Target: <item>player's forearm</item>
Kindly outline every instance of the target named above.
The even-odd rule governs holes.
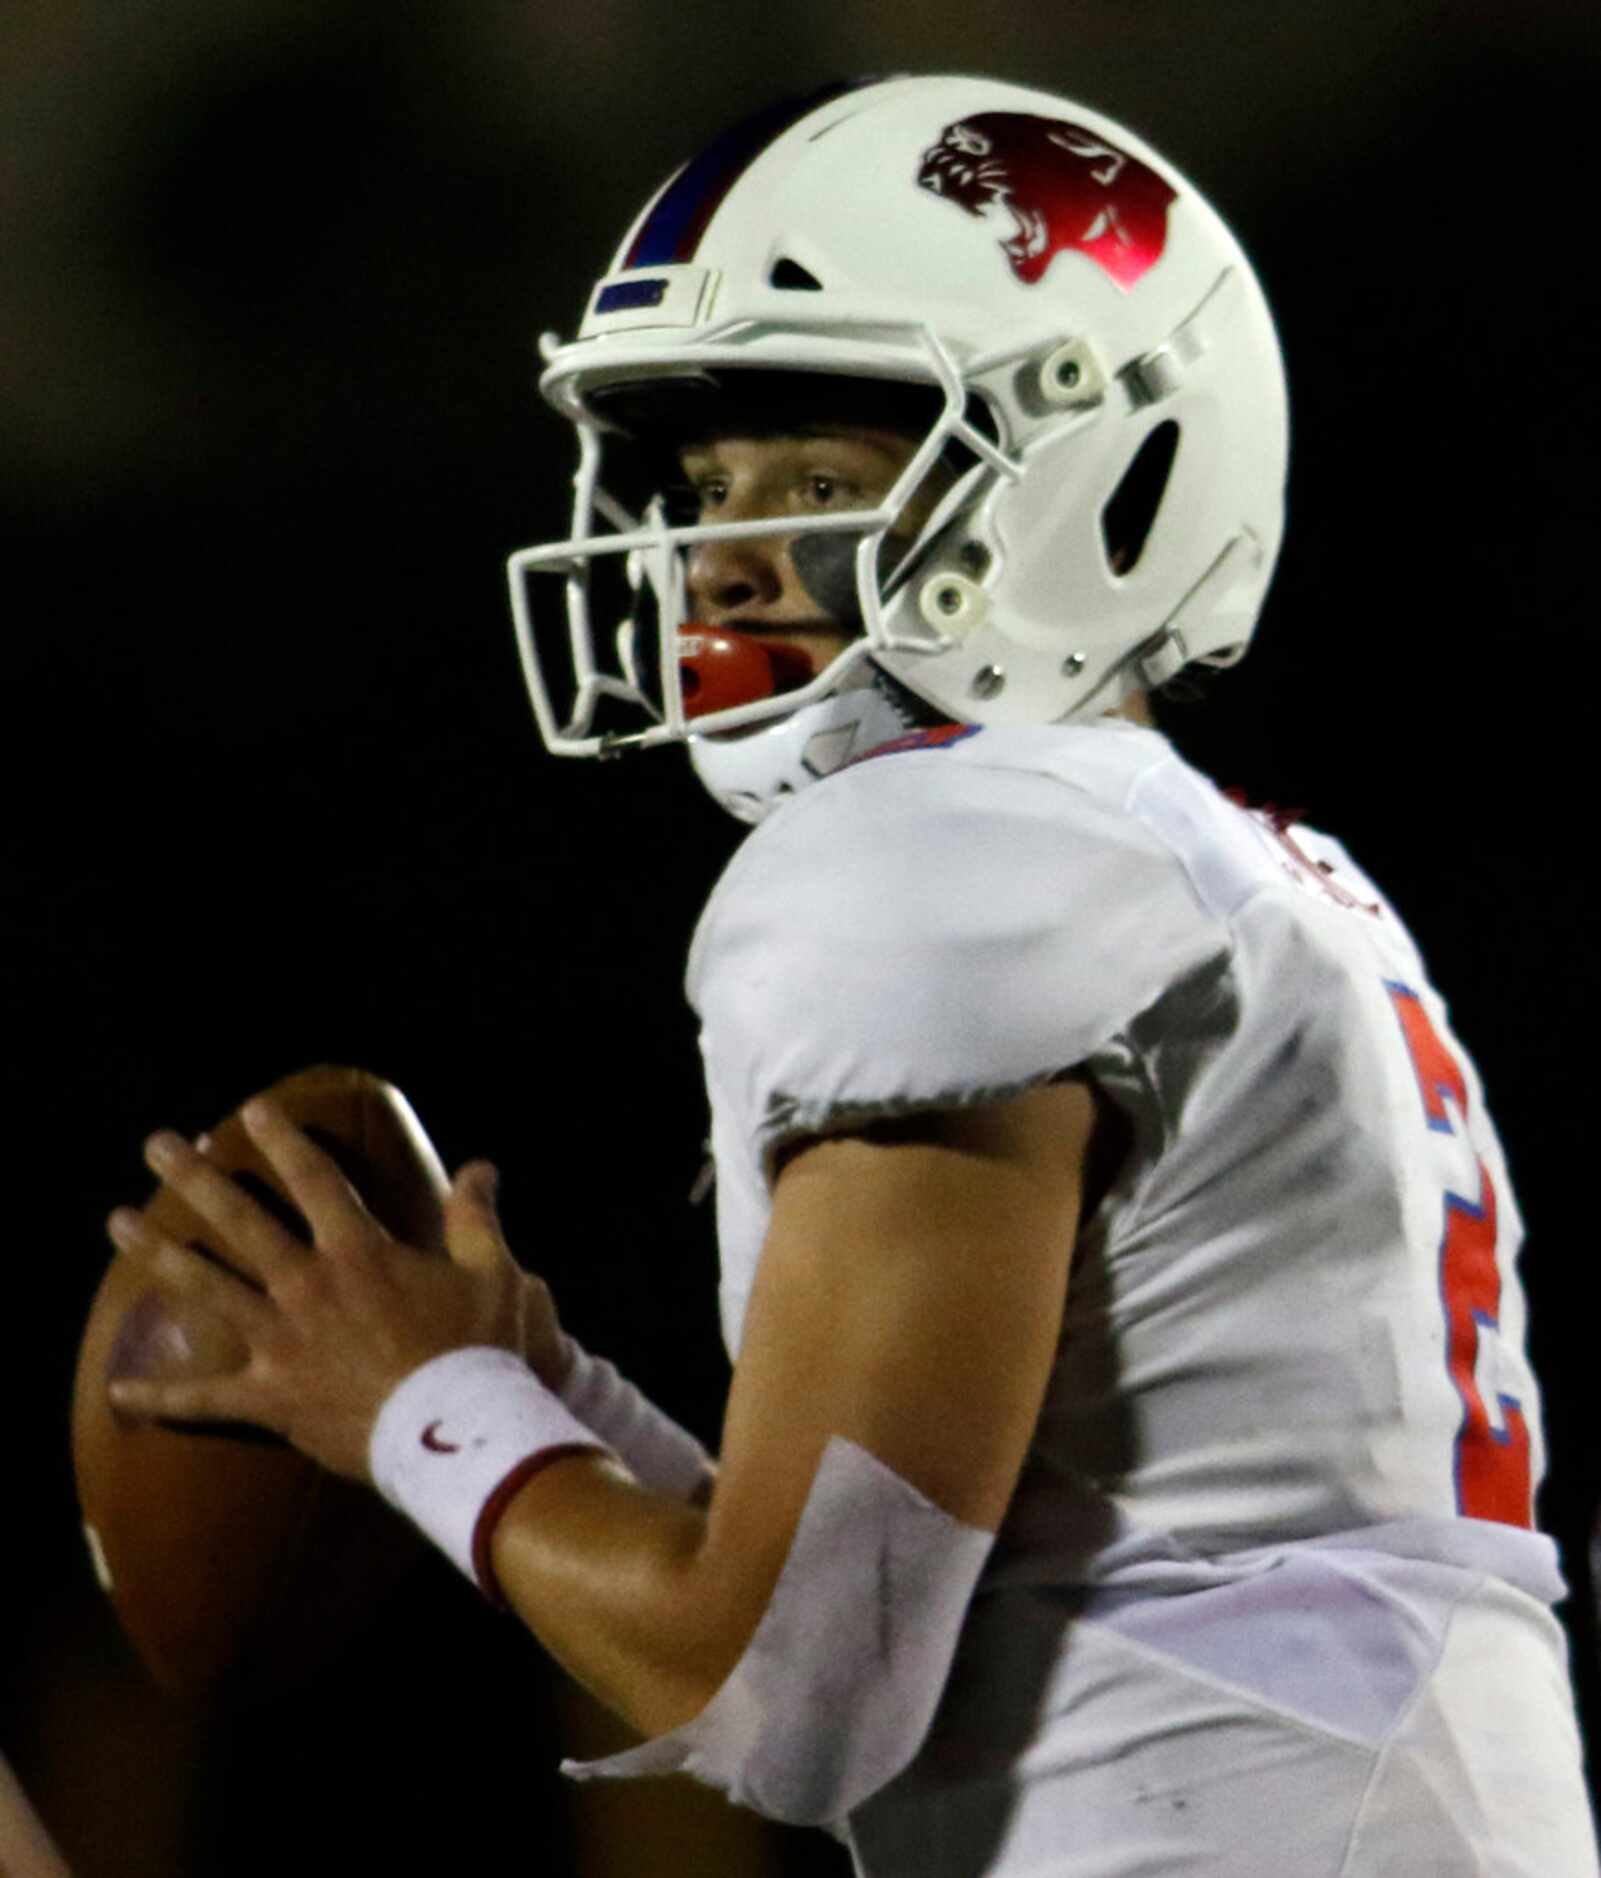
[[[496,1528],[490,1554],[499,1586],[515,1612],[573,1677],[645,1737],[662,1734],[697,1715],[738,1662],[772,1588],[736,1578],[713,1584],[705,1511],[641,1487],[617,1463],[598,1455],[576,1455],[554,1463],[536,1475],[513,1499]]]

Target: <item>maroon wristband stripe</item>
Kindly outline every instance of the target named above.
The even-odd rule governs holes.
[[[474,1576],[483,1594],[493,1607],[502,1610],[510,1608],[493,1570],[491,1551],[494,1533],[511,1502],[524,1485],[556,1460],[580,1454],[607,1454],[611,1451],[600,1445],[576,1442],[557,1445],[536,1451],[523,1459],[507,1474],[486,1500],[475,1523],[471,1551]]]

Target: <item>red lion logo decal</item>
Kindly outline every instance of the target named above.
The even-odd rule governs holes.
[[[1121,288],[1130,289],[1163,254],[1167,236],[1167,209],[1177,193],[1146,164],[1096,134],[1069,122],[1019,112],[979,113],[953,124],[924,156],[917,183],[979,217],[996,206],[1010,211],[1017,227],[999,243],[1019,280],[1033,285],[1043,277],[1057,253],[1067,248],[1089,255]]]

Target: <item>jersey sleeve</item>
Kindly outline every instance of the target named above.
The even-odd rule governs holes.
[[[1202,904],[1177,854],[1140,820],[1054,775],[948,761],[942,752],[914,752],[869,762],[799,796],[747,838],[707,905],[691,952],[687,991],[700,1019],[708,1078],[767,1174],[785,1142],[889,1115],[1001,1098],[1080,1065],[1182,975],[1228,948],[1227,928]]]

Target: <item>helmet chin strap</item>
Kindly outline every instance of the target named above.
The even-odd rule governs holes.
[[[689,738],[690,762],[703,785],[720,805],[742,822],[758,823],[785,799],[881,745],[914,730],[949,721],[868,660],[854,667],[834,693],[785,717],[747,730]]]

